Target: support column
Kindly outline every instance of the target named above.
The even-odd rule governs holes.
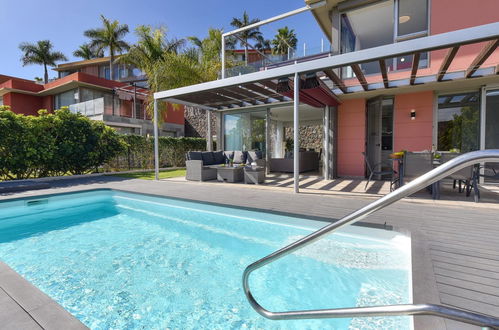
[[[267,108],[266,116],[265,135],[265,154],[266,168],[266,172],[268,175],[270,166],[269,167],[270,161],[270,152],[271,140],[270,136],[271,122],[271,117],[270,108]]]
[[[330,107],[329,116],[329,167],[330,167],[329,171],[330,179],[334,179],[337,178],[337,160],[338,156],[337,152],[338,148],[337,145],[338,137],[337,139],[338,133],[338,106],[333,106],[335,107]]]
[[[323,132],[323,150],[322,154],[323,158],[323,176],[325,180],[330,179],[330,154],[329,150],[330,142],[330,107],[326,106],[324,109]]]
[[[299,194],[299,99],[300,79],[299,74],[296,72],[294,76],[294,101],[293,105],[294,107],[293,118],[294,118],[293,122],[294,126],[294,147],[293,151],[294,165],[294,192]]]
[[[223,112],[217,112],[218,129],[217,144],[217,149],[221,150],[225,150],[225,146],[224,129],[224,117]]]
[[[158,128],[158,100],[154,99],[154,116],[153,120],[154,128],[154,150],[155,170],[155,179],[159,181],[159,149]]]
[[[206,138],[207,144],[206,150],[209,151],[213,151],[212,131],[211,128],[211,111],[207,110],[206,109],[207,123],[207,134]]]

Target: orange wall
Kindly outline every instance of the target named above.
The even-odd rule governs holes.
[[[29,115],[38,115],[38,110],[42,108],[42,98],[35,96],[23,94],[15,93],[8,93],[4,95],[4,104],[10,106],[11,110],[15,113]]]
[[[431,0],[431,24],[430,22],[431,35],[438,34],[471,27],[481,25],[497,22],[499,21],[499,2],[496,0],[481,0],[477,1],[461,0]],[[480,43],[461,47],[450,67],[449,70],[459,70],[466,69],[471,62],[480,51],[486,43]],[[447,51],[443,50],[444,51],[432,52],[431,65],[433,73],[437,71]],[[499,63],[499,50],[497,49],[481,67],[487,67]]]
[[[175,106],[175,108],[172,104],[168,104],[166,114],[163,118],[165,122],[176,124],[184,125],[184,106],[180,105]]]
[[[363,177],[365,169],[364,160],[361,152],[365,151],[365,123],[366,119],[365,110],[365,99],[357,99],[353,100],[345,100],[338,108],[338,176],[356,176]]]
[[[433,124],[433,105],[434,95],[432,91],[397,95],[396,94],[394,102],[394,151],[399,151],[403,150],[414,151],[431,150],[432,146]],[[411,110],[415,110],[416,114],[416,120],[411,120],[410,116]]]

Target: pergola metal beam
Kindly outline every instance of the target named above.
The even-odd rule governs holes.
[[[386,64],[385,59],[381,59],[383,60],[379,60],[379,64],[382,77],[383,80],[383,84],[385,88],[389,88],[389,82],[387,72]]]
[[[412,54],[416,52],[424,52],[491,40],[499,39],[499,22],[449,32],[415,39],[387,45],[357,51],[349,53],[326,57],[247,74],[174,89],[155,93],[153,98],[158,99],[177,97],[182,95],[221,88],[225,87],[275,79],[281,77],[290,77],[296,72],[318,72],[328,68],[334,68],[352,65],[351,64],[369,62],[389,58]]]
[[[344,83],[341,79],[334,71],[330,69],[325,69],[327,70],[323,70],[324,74],[344,93],[346,94],[347,93],[347,89]]]
[[[418,67],[419,67],[420,53],[418,52],[413,55],[413,59],[411,71],[410,81],[410,85],[414,85],[417,73]]]
[[[470,65],[466,71],[466,78],[470,78],[479,68],[495,50],[498,47],[499,43],[499,39],[495,39],[497,40],[490,41],[482,50],[473,61]]]
[[[357,79],[365,91],[368,91],[368,85],[364,75],[359,65],[360,64],[354,63],[356,64],[351,64],[351,67]]]
[[[445,74],[446,74],[447,70],[452,62],[458,51],[460,47],[461,46],[456,46],[449,49],[440,67],[438,72],[437,81],[442,81]]]

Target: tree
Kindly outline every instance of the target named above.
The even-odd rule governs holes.
[[[257,43],[255,44],[255,48],[260,51],[270,50],[271,48],[271,41],[267,39],[264,38],[263,35],[261,35],[257,37]]]
[[[223,30],[221,29],[210,28],[208,31],[208,36],[201,40],[197,37],[193,36],[186,38],[198,49],[198,55],[202,56],[206,60],[211,60],[216,61],[220,59],[221,51],[221,45]],[[229,53],[228,50],[235,49],[236,40],[230,37],[226,37],[225,40],[226,60]]]
[[[277,33],[272,41],[271,40],[272,46],[272,50],[274,54],[284,55],[288,53],[288,49],[296,49],[297,42],[297,38],[294,29],[289,29],[286,25],[285,27],[278,29],[278,33]]]
[[[118,20],[111,21],[102,15],[101,18],[103,24],[103,28],[91,29],[84,32],[85,36],[91,39],[89,46],[98,53],[106,49],[109,51],[110,61],[110,79],[113,79],[113,65],[115,60],[115,56],[122,53],[130,48],[129,44],[123,40],[124,37],[129,31],[128,25],[124,24],[120,24]]]
[[[245,51],[245,64],[248,65],[248,44],[249,40],[257,40],[258,37],[262,35],[258,28],[253,28],[240,32],[239,35],[240,45],[244,47]],[[240,28],[245,27],[249,25],[254,24],[260,21],[259,19],[252,19],[250,20],[248,15],[246,11],[244,11],[242,18],[238,18],[234,17],[231,22],[230,25],[236,28]]]
[[[92,49],[88,43],[83,43],[85,44],[80,45],[78,49],[73,52],[73,56],[78,57],[79,57],[85,60],[89,60],[95,58],[99,58],[104,56],[104,54],[103,50],[97,51],[94,49]]]
[[[44,66],[44,84],[48,83],[48,73],[47,66],[56,66],[56,62],[61,61],[67,61],[66,56],[61,52],[57,51],[53,51],[53,46],[50,40],[41,40],[33,44],[33,43],[24,42],[19,45],[20,49],[24,54],[21,60],[24,66],[31,64],[38,64]]]

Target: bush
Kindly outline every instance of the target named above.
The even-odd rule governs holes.
[[[109,161],[104,167],[105,170],[144,169],[149,169],[154,168],[154,138],[134,135],[126,135],[122,137],[127,145],[126,149],[116,157]],[[159,143],[160,167],[185,167],[185,156],[188,151],[199,151],[206,150],[206,140],[201,138],[181,137],[177,138],[171,137],[159,137]]]
[[[0,176],[10,179],[23,179],[31,177],[39,177],[70,174],[82,174],[90,172],[96,169],[125,150],[127,145],[114,129],[106,126],[102,122],[93,121],[80,114],[73,114],[66,108],[58,110],[51,114],[44,110],[40,110],[38,117],[14,114],[8,107],[0,107]]]

